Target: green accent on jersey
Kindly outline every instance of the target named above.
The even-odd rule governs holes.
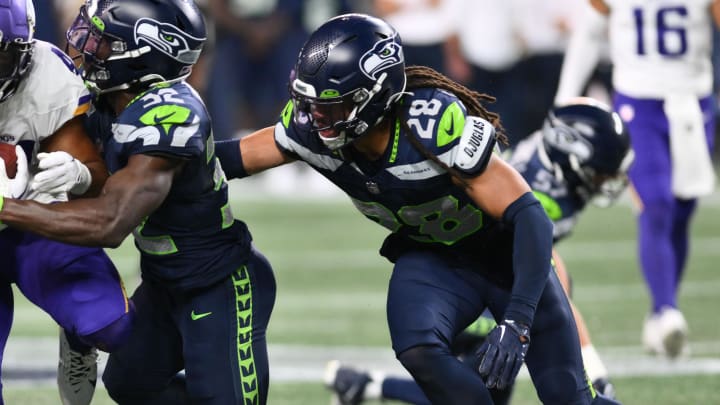
[[[537,191],[533,191],[533,193],[537,199],[538,199],[545,211],[548,216],[552,221],[556,221],[562,218],[562,210],[558,203],[551,197],[544,193]]]
[[[168,235],[156,236],[150,237],[142,235],[142,231],[147,220],[147,216],[133,231],[137,248],[147,254],[158,255],[166,255],[178,252],[177,247],[172,237]]]
[[[290,101],[288,101],[283,110],[281,114],[283,126],[286,128],[289,128],[290,121],[292,118],[293,111],[294,105],[291,99]]]
[[[394,132],[393,145],[391,153],[389,160],[390,163],[394,163],[396,161],[398,149],[400,133],[400,121],[398,118],[395,123],[395,128]]]
[[[235,289],[237,325],[237,352],[239,369],[241,380],[242,394],[244,399],[243,403],[249,404],[256,403],[259,394],[257,377],[252,344],[253,340],[252,291],[252,283],[245,265],[232,274],[232,278]]]
[[[340,95],[339,91],[332,89],[327,89],[322,91],[319,97],[320,98],[335,98],[340,96]]]
[[[191,319],[194,321],[201,319],[208,316],[212,314],[212,312],[208,312],[196,314],[194,310],[191,313]]]
[[[105,25],[101,18],[98,16],[93,16],[91,19],[91,21],[95,27],[99,29],[103,33],[105,29]]]
[[[170,129],[173,125],[183,123],[187,121],[191,114],[191,110],[186,107],[170,104],[155,107],[148,111],[139,118],[140,122],[148,126],[161,125],[165,131],[166,134],[169,134]]]
[[[229,202],[222,206],[221,209],[222,225],[222,229],[226,229],[230,227],[234,222],[234,218],[231,207]]]
[[[448,106],[443,113],[439,123],[436,141],[438,147],[443,147],[462,135],[465,123],[465,117],[461,108],[457,102],[454,102]]]
[[[490,332],[497,324],[494,319],[489,318],[484,316],[481,316],[475,321],[466,328],[465,332],[472,335],[480,337],[486,337]]]

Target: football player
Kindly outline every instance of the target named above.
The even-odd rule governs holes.
[[[142,281],[132,297],[136,310],[135,324],[128,340],[110,356],[102,379],[112,399],[121,404],[157,403],[168,404],[198,403],[223,405],[267,402],[268,372],[265,332],[275,298],[275,280],[269,262],[252,246],[250,233],[244,223],[234,219],[228,202],[227,183],[214,153],[210,119],[198,94],[185,81],[201,52],[207,34],[203,16],[191,0],[87,0],[67,33],[67,39],[82,65],[82,75],[97,98],[94,111],[89,118],[90,133],[99,137],[108,169],[112,173],[97,197],[52,204],[6,198],[0,212],[3,223],[61,241],[89,246],[116,247],[132,232],[139,252]]]
[[[1,187],[3,196],[48,203],[80,197],[97,195],[107,176],[107,170],[94,144],[83,129],[83,120],[90,105],[90,95],[68,56],[52,44],[34,39],[35,21],[34,7],[31,0],[13,0],[0,3],[0,125],[0,142],[16,145],[18,160],[18,173]],[[0,354],[4,349],[11,327],[13,315],[13,282],[29,300],[49,314],[60,326],[60,359],[57,377],[62,403],[66,405],[89,405],[95,387],[97,348],[110,352],[122,344],[129,333],[133,315],[132,306],[128,301],[118,272],[101,248],[75,246],[51,240],[39,235],[5,225],[0,233],[0,252],[5,261],[0,272]],[[0,163],[4,175],[4,161]]]
[[[643,345],[648,352],[673,358],[687,353],[688,324],[678,305],[678,292],[688,258],[690,224],[697,205],[697,198],[713,193],[715,177],[711,156],[714,140],[716,107],[713,94],[713,68],[711,59],[713,26],[720,26],[720,0],[668,0],[652,1],[590,0],[586,21],[578,26],[569,45],[556,100],[560,101],[578,95],[584,82],[597,62],[600,47],[607,32],[609,36],[610,55],[613,66],[613,106],[628,127],[633,147],[637,155],[629,176],[637,198],[638,254],[641,269],[650,293],[650,309],[644,323],[642,335]]]
[[[489,97],[473,92],[426,67],[405,67],[401,41],[396,31],[383,20],[360,14],[336,16],[313,32],[301,51],[290,81],[291,98],[275,127],[264,128],[240,140],[220,143],[215,147],[229,177],[241,177],[295,160],[302,160],[341,188],[365,216],[391,231],[379,252],[394,264],[387,297],[388,324],[395,354],[433,404],[492,404],[489,388],[504,388],[512,384],[521,365],[526,362],[541,401],[548,404],[568,403],[587,404],[615,403],[596,395],[585,375],[572,311],[555,272],[551,271],[552,223],[520,174],[493,152],[496,142],[506,143],[507,138],[499,128],[499,116],[488,112],[481,103]],[[456,335],[479,317],[487,307],[498,323],[475,354],[470,368],[451,353]]]
[[[626,173],[634,157],[626,129],[618,115],[607,106],[590,98],[577,98],[549,113],[542,128],[510,150],[508,160],[524,177],[554,224],[554,243],[558,242],[570,234],[580,214],[591,200],[604,207],[614,201],[625,188],[627,181]],[[326,370],[326,383],[342,405],[360,404],[364,399],[392,399],[420,405],[429,403],[413,380],[384,375],[381,371],[365,372],[333,360]],[[608,380],[608,372],[593,345],[582,316],[571,303],[578,330],[585,369],[596,391],[608,397],[614,397],[614,388]],[[484,342],[494,322],[486,317],[481,317],[458,336],[452,350],[463,359],[471,358],[474,349]],[[571,293],[569,276],[559,255],[553,250],[554,267],[567,294]],[[507,404],[511,393],[507,391],[491,391],[495,405]]]

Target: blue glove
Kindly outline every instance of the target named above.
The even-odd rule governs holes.
[[[503,389],[511,386],[522,365],[530,343],[529,327],[518,323],[512,320],[504,320],[490,332],[482,346],[478,350],[477,355],[480,360],[479,373],[485,379],[487,388]]]

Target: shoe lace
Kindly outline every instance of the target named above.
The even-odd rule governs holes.
[[[70,385],[76,386],[85,382],[88,380],[88,376],[96,365],[98,354],[93,350],[86,354],[82,354],[71,350],[69,352],[69,368],[64,363],[65,375]]]

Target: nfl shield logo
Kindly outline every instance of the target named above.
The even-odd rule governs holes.
[[[369,192],[370,192],[373,194],[380,194],[380,190],[378,184],[372,181],[367,181],[366,184],[366,186]]]

